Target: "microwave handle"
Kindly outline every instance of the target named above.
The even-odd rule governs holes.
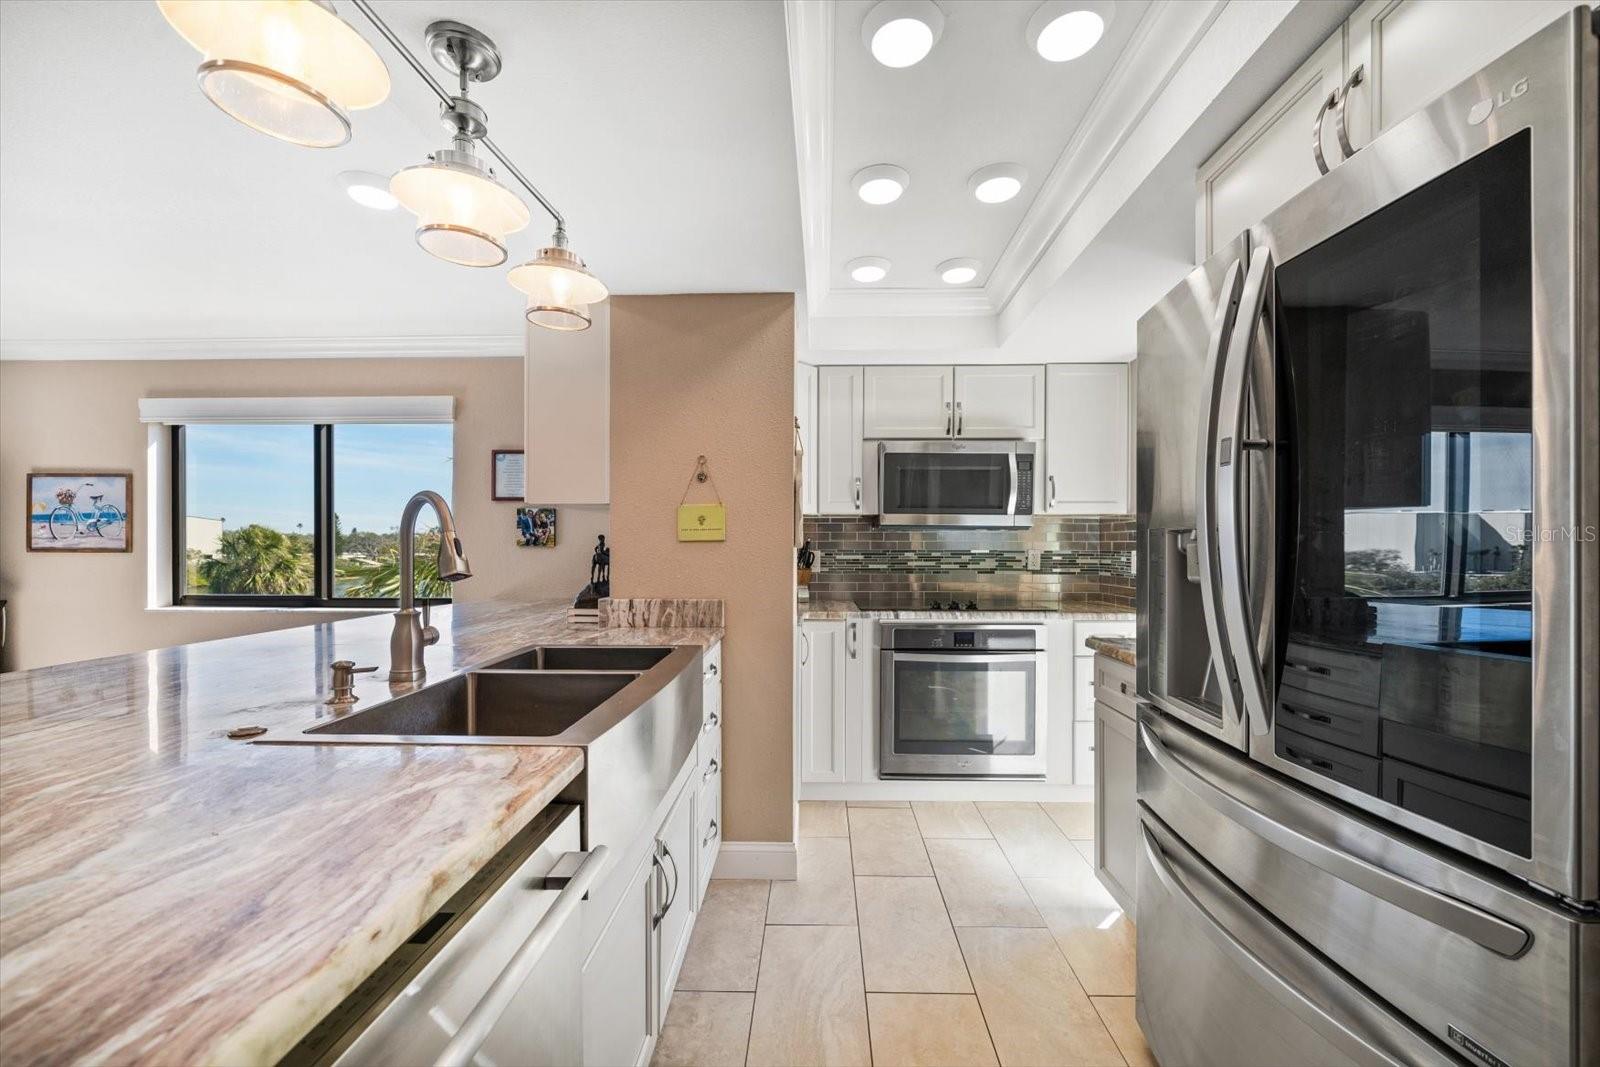
[[[1018,486],[1019,476],[1019,465],[1016,451],[1012,448],[1007,454],[1010,475],[1009,480],[1009,494],[1006,509],[1006,515],[1016,515],[1017,507],[1019,492]]]

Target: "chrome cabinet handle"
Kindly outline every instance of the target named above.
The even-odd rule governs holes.
[[[801,660],[801,666],[807,665],[809,662],[811,647],[811,642],[809,633],[802,631],[801,636],[802,636],[803,648]]]
[[[1324,843],[1314,827],[1301,828],[1273,818],[1202,777],[1171,751],[1145,721],[1138,724],[1141,746],[1158,768],[1195,800],[1274,845],[1334,877],[1506,957],[1517,958],[1531,942],[1530,932],[1489,912],[1398,875],[1367,860]]]
[[[847,624],[847,648],[850,659],[856,659],[858,651],[858,623],[852,620]]]
[[[858,476],[853,479],[854,499],[854,509],[859,512],[862,507],[862,478]]]
[[[707,716],[702,728],[702,732],[708,731],[717,725],[720,721],[717,713],[712,710]]]
[[[539,919],[534,928],[463,1022],[435,1061],[436,1067],[467,1067],[516,996],[599,875],[609,853],[608,846],[599,845],[589,852],[549,910]]]
[[[1249,580],[1242,527],[1246,519],[1245,479],[1247,450],[1267,446],[1267,442],[1246,440],[1250,357],[1274,282],[1274,264],[1270,253],[1263,248],[1251,262],[1217,388],[1215,455],[1209,475],[1215,512],[1217,581],[1230,677],[1238,688],[1244,717],[1255,735],[1265,735],[1270,728],[1271,714],[1258,645],[1251,631],[1247,601]]]
[[[945,431],[945,436],[953,436],[954,432],[954,426],[951,401],[945,401],[944,404],[947,416]]]
[[[1226,719],[1236,723],[1242,714],[1232,677],[1231,661],[1222,626],[1214,539],[1215,511],[1212,470],[1217,438],[1217,413],[1225,346],[1234,327],[1243,286],[1242,263],[1236,259],[1225,272],[1218,305],[1214,314],[1202,387],[1203,408],[1200,419],[1196,481],[1195,553],[1197,558],[1203,618],[1210,650],[1212,670],[1219,679],[1221,701]]]
[[[956,421],[955,428],[955,436],[962,436],[963,430],[964,417],[962,407],[962,402],[956,400],[955,405],[955,417]]]
[[[1351,158],[1356,152],[1349,139],[1346,118],[1346,106],[1352,89],[1363,82],[1364,65],[1358,65],[1351,73],[1340,91],[1338,100],[1334,108],[1336,137],[1345,159]]]
[[[1330,170],[1322,149],[1322,130],[1324,118],[1328,109],[1336,103],[1339,97],[1339,89],[1333,89],[1321,102],[1313,124],[1312,141],[1312,151],[1315,163],[1321,175],[1327,175]]]
[[[1048,497],[1047,507],[1053,507],[1056,500],[1056,485],[1054,475],[1047,475]]]
[[[712,758],[705,772],[703,772],[702,779],[703,784],[716,774],[720,768],[716,758]]]
[[[715,677],[719,674],[718,666],[714,663],[709,663],[705,669],[705,674]]]
[[[664,901],[668,894],[663,887],[666,883],[666,869],[661,860],[661,856],[659,850],[652,850],[651,862],[655,872],[654,876],[659,896],[663,898],[663,901],[652,915],[651,920],[652,929],[658,927],[667,912],[667,905]]]
[[[705,847],[714,839],[719,835],[720,830],[717,818],[712,818],[709,823],[707,833],[702,839],[701,846]]]

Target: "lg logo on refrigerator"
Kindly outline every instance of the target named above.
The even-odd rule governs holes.
[[[1518,98],[1526,93],[1528,86],[1528,79],[1524,77],[1515,82],[1508,91],[1501,91],[1480,101],[1469,110],[1467,118],[1469,125],[1476,126],[1485,122],[1496,108],[1504,108]]]

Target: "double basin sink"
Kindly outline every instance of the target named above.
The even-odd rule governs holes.
[[[471,670],[463,674],[308,728],[297,736],[271,738],[278,742],[323,743],[520,744],[585,744],[633,710],[640,701],[624,692],[644,675],[681,651],[672,647],[539,646]]]

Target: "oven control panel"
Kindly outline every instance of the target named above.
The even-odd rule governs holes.
[[[882,646],[885,651],[944,651],[957,653],[1000,652],[1032,652],[1044,649],[1044,628],[1040,626],[999,625],[976,626],[968,625],[928,625],[887,627]]]

